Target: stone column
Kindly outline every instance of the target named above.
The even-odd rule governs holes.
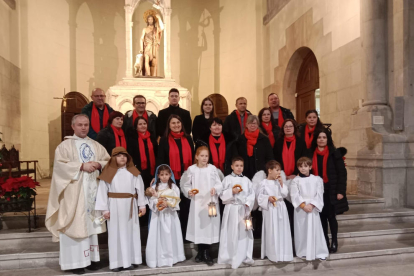
[[[387,76],[387,54],[386,56],[387,51],[386,47],[387,43],[387,0],[360,0],[361,14],[361,27],[362,53],[362,75],[366,78],[363,84],[363,90],[366,91],[363,106],[380,105],[386,105],[388,101],[387,91],[388,87]]]
[[[171,15],[172,9],[168,6],[164,8],[164,22],[165,26],[164,33],[164,74],[166,79],[170,79],[172,78],[171,69],[171,59],[170,55],[171,43]]]
[[[132,16],[134,11],[134,7],[130,5],[125,5],[125,28],[126,34],[125,32],[126,42],[126,77],[128,78],[132,78],[133,76],[132,61],[133,63],[133,55],[132,50],[133,52],[132,41],[132,26],[133,28]]]

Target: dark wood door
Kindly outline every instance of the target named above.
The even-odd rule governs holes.
[[[74,134],[71,125],[71,120],[76,114],[80,114],[83,107],[88,103],[88,99],[80,92],[73,91],[66,94],[64,99],[61,104],[61,131],[62,137],[61,136],[62,142],[65,136],[70,136]]]
[[[215,109],[216,115],[224,122],[225,119],[228,115],[228,105],[226,100],[222,95],[218,94],[212,94],[207,97],[210,97],[212,99]]]
[[[311,52],[304,58],[300,69],[297,80],[296,91],[296,103],[297,111],[296,118],[299,124],[305,122],[305,113],[311,109],[315,109],[315,90],[319,88],[319,73],[318,64],[315,55]]]

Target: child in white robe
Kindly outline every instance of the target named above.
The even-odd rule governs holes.
[[[284,199],[289,193],[288,188],[283,181],[281,174],[281,166],[276,160],[272,160],[267,162],[265,170],[267,178],[262,181],[257,192],[257,199],[259,207],[263,215],[261,249],[261,258],[263,259],[267,256],[270,261],[277,262],[289,262],[293,260],[293,253],[289,219],[288,213]]]
[[[102,211],[105,219],[107,219],[108,227],[109,266],[112,271],[117,272],[123,269],[134,269],[134,265],[136,266],[142,263],[139,216],[145,215],[147,201],[144,192],[144,185],[142,179],[133,163],[132,158],[123,147],[118,147],[112,150],[112,157],[99,177],[100,180],[98,188],[95,209]]]
[[[180,222],[177,212],[179,208],[180,191],[175,182],[174,176],[169,166],[164,164],[158,167],[155,174],[155,180],[152,187],[157,193],[158,196],[153,196],[149,198],[149,207],[152,212],[146,250],[146,263],[151,268],[168,266],[170,267],[174,264],[185,260],[184,248]],[[168,189],[173,190],[176,198],[176,205],[172,204],[165,199],[162,198],[163,192]]]
[[[244,164],[244,160],[240,157],[233,158],[231,167],[233,171],[230,175],[226,176],[223,181],[223,191],[220,196],[225,206],[224,210],[220,235],[220,239],[218,260],[217,264],[230,264],[233,269],[237,268],[243,263],[250,265],[255,264],[252,257],[253,251],[253,231],[246,228],[244,219],[249,215],[253,207],[255,198],[252,182],[246,177],[242,175]],[[234,185],[240,185],[241,189],[236,186]]]
[[[294,212],[295,242],[296,255],[309,261],[317,259],[325,260],[329,254],[319,215],[324,205],[323,201],[324,185],[322,178],[309,174],[312,167],[312,160],[306,157],[302,157],[296,162],[300,173],[292,181],[290,191],[292,203],[295,208]]]
[[[181,189],[184,195],[191,200],[189,218],[187,226],[186,239],[198,245],[198,253],[195,258],[196,263],[203,262],[210,266],[213,265],[213,260],[210,255],[210,250],[211,244],[219,242],[220,228],[220,213],[217,194],[220,194],[222,190],[222,184],[219,177],[218,170],[214,165],[208,164],[209,158],[209,152],[207,146],[200,146],[197,150],[195,155],[196,163],[188,168],[184,173],[181,179]],[[216,217],[209,217],[209,208],[208,204],[212,202],[216,203]]]

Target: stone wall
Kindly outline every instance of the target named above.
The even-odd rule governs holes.
[[[21,149],[21,118],[20,95],[20,86],[19,49],[19,11],[15,1],[0,1],[0,87],[0,132],[4,133],[0,137],[8,148],[13,144],[17,149]]]

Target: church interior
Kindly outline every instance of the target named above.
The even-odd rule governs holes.
[[[242,266],[243,275],[283,274],[300,275],[317,270],[321,273],[350,266],[407,264],[414,260],[414,184],[414,120],[414,1],[404,0],[99,0],[0,0],[0,148],[1,177],[27,173],[38,181],[36,203],[29,213],[0,211],[0,275],[65,275],[59,268],[59,245],[53,243],[44,223],[56,148],[66,135],[72,135],[71,118],[91,101],[92,91],[99,86],[106,94],[106,102],[115,110],[124,113],[133,108],[133,96],[140,94],[146,97],[147,109],[156,114],[168,106],[169,89],[176,88],[180,91],[180,107],[189,111],[192,119],[200,113],[200,104],[207,95],[214,100],[217,115],[224,118],[236,109],[236,98],[246,97],[248,110],[254,115],[268,105],[268,94],[278,94],[280,105],[291,111],[298,123],[304,123],[306,110],[316,109],[323,123],[330,126],[335,147],[345,147],[348,151],[346,156],[348,212],[337,217],[340,228],[338,237],[340,251],[321,263],[307,263],[297,258],[284,266],[260,259],[260,241],[255,241],[254,257],[256,261],[252,267]],[[142,31],[147,25],[143,14],[158,7],[164,28],[159,44],[156,76],[150,77],[137,73]],[[130,275],[157,275],[161,273],[235,275],[226,265],[207,266],[196,264],[191,258],[195,253],[194,244],[185,244],[186,262],[166,269],[148,269],[129,271]],[[8,165],[5,158],[17,155],[18,165]],[[107,261],[107,249],[102,246],[101,258]],[[98,271],[100,276],[110,272],[107,267]]]

